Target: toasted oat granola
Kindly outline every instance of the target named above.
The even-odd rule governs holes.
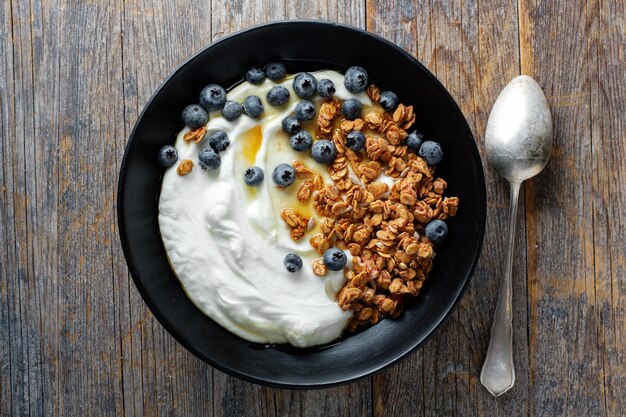
[[[443,197],[448,183],[435,175],[435,169],[414,153],[408,152],[404,142],[416,118],[413,107],[399,104],[393,112],[373,110],[354,120],[342,119],[339,100],[332,98],[323,103],[318,113],[316,128],[317,137],[332,140],[337,150],[337,156],[327,169],[333,184],[324,184],[323,179],[299,160],[293,163],[298,178],[303,179],[297,191],[297,200],[303,203],[310,202],[319,219],[317,225],[291,208],[283,209],[281,216],[291,230],[293,240],[301,240],[309,231],[316,231],[309,238],[310,245],[321,255],[332,246],[351,251],[353,258],[353,267],[343,269],[346,282],[337,295],[337,301],[342,310],[352,310],[355,314],[347,328],[350,332],[361,326],[376,324],[382,316],[397,317],[402,313],[404,299],[418,295],[433,266],[434,245],[424,234],[424,226],[433,219],[444,219],[456,215],[459,202],[458,197]],[[345,146],[347,134],[355,130],[362,131],[366,137],[365,151],[354,152]],[[324,276],[328,270],[321,257],[313,261],[312,268],[316,275]],[[380,99],[380,89],[372,84],[366,91],[375,103]],[[395,180],[392,186],[378,180],[383,173]]]
[[[193,161],[189,159],[185,159],[180,162],[176,170],[178,175],[183,176],[189,174],[192,170],[194,165]]]
[[[183,140],[186,142],[190,142],[199,143],[203,138],[206,132],[206,128],[205,126],[201,126],[201,127],[191,130],[184,135]]]

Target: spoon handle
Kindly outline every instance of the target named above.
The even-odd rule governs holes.
[[[490,341],[484,364],[481,372],[480,381],[492,395],[498,396],[509,390],[514,385],[515,375],[512,353],[512,273],[513,253],[515,237],[515,230],[519,193],[521,182],[510,182],[510,218],[508,240],[508,247],[498,302],[495,312]]]

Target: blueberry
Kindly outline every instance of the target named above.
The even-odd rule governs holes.
[[[380,96],[379,104],[382,106],[384,110],[389,111],[395,110],[399,103],[398,96],[394,93],[390,91],[383,91]]]
[[[282,130],[287,133],[295,133],[300,130],[300,124],[297,119],[293,116],[286,116],[286,117],[282,119],[281,126],[282,124]]]
[[[269,104],[276,106],[282,105],[288,102],[290,95],[290,93],[288,89],[282,86],[273,86],[268,92],[266,97]]]
[[[425,234],[427,238],[436,244],[441,244],[447,238],[448,234],[448,228],[445,222],[439,219],[435,219],[428,223],[425,228]]]
[[[317,92],[321,97],[325,98],[329,98],[333,96],[336,90],[334,84],[331,80],[327,79],[322,79],[318,81],[317,88]]]
[[[208,111],[220,110],[224,105],[226,101],[227,94],[224,88],[216,84],[210,84],[203,89],[200,94],[200,104]]]
[[[218,131],[208,136],[208,141],[209,145],[215,152],[219,153],[225,150],[230,144],[230,140],[226,132],[222,131]]]
[[[312,147],[311,154],[314,160],[320,163],[329,164],[335,159],[337,152],[336,148],[333,142],[328,140],[323,139],[315,142]]]
[[[215,152],[212,148],[208,147],[210,148],[205,148],[201,150],[198,154],[199,164],[202,169],[209,169],[214,170],[219,168],[221,164],[221,158],[219,154]]]
[[[413,131],[407,136],[406,141],[406,146],[412,151],[416,153],[418,152],[424,140],[424,138],[423,134],[416,131]]]
[[[360,116],[362,111],[362,106],[361,102],[357,99],[352,98],[345,101],[341,106],[341,110],[345,117],[350,120],[353,120]]]
[[[290,144],[293,149],[300,152],[310,149],[313,143],[313,139],[311,134],[305,130],[301,130],[290,137]]]
[[[358,93],[363,91],[367,88],[368,84],[368,75],[366,71],[362,67],[356,66],[352,66],[346,71],[344,79],[344,84],[348,91],[352,93]]]
[[[282,163],[275,168],[273,172],[273,179],[276,184],[281,187],[287,187],[295,181],[296,175],[295,169],[291,165],[284,163]]]
[[[243,114],[243,106],[238,102],[228,100],[225,104],[222,110],[223,117],[228,121],[234,121]]]
[[[174,147],[170,145],[166,145],[159,150],[158,158],[158,162],[165,167],[169,167],[173,165],[177,161],[178,157],[177,151]]]
[[[284,260],[284,264],[286,268],[289,272],[294,273],[298,271],[302,268],[303,264],[301,257],[293,253],[290,253],[285,256]]]
[[[295,111],[295,115],[298,121],[303,122],[312,120],[315,116],[316,111],[315,106],[311,101],[306,100],[302,100],[296,104]]]
[[[250,69],[246,73],[245,77],[248,82],[252,84],[257,85],[261,84],[265,80],[266,76],[264,71],[260,68],[258,67],[254,67]]]
[[[202,106],[196,104],[185,106],[181,116],[181,121],[187,126],[192,129],[198,128],[204,125],[208,122],[208,115]]]
[[[323,258],[324,262],[328,269],[334,271],[338,271],[342,270],[345,266],[347,262],[347,258],[346,254],[342,251],[335,247],[333,247],[325,251]]]
[[[299,97],[307,99],[313,97],[316,91],[317,87],[317,82],[314,76],[307,72],[301,72],[296,75],[293,82],[293,88],[295,92]]]
[[[427,163],[431,165],[435,165],[442,161],[443,157],[443,153],[440,144],[436,142],[432,141],[424,141],[419,150],[418,155],[424,159]]]
[[[252,95],[247,97],[244,101],[243,106],[245,113],[252,118],[257,118],[263,113],[264,109],[259,97]]]
[[[249,186],[257,186],[262,182],[264,178],[264,172],[260,167],[254,166],[246,169],[244,173],[244,182]]]
[[[276,81],[284,78],[286,74],[286,70],[285,66],[281,63],[269,63],[266,67],[265,72],[267,77],[271,80]]]
[[[365,136],[359,131],[352,131],[347,135],[346,142],[346,146],[350,149],[354,151],[359,151],[363,149],[365,144]]]

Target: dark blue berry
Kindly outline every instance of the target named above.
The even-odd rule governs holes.
[[[379,104],[382,106],[384,110],[389,111],[395,110],[399,103],[398,96],[394,93],[390,91],[383,91],[380,96]]]
[[[276,81],[284,78],[286,74],[286,70],[285,66],[281,63],[269,63],[266,67],[265,72],[267,77],[271,80]]]
[[[244,101],[243,106],[245,113],[252,118],[257,118],[263,113],[264,109],[259,97],[252,95],[247,97]]]
[[[313,97],[316,92],[317,86],[317,82],[315,78],[312,74],[305,72],[301,72],[294,77],[293,86],[294,91],[299,97],[307,99]]]
[[[227,94],[224,88],[216,84],[210,84],[203,89],[200,94],[200,104],[208,111],[220,110],[224,105],[226,101]]]
[[[293,116],[285,116],[287,117],[283,118],[281,123],[283,132],[290,133],[290,134],[295,133],[300,130],[300,124],[297,119]]]
[[[215,152],[212,148],[208,147],[210,148],[205,148],[201,150],[198,154],[199,164],[202,169],[209,169],[214,170],[219,168],[221,164],[221,158],[219,154]]]
[[[423,134],[416,131],[413,131],[407,136],[406,141],[406,146],[412,151],[416,153],[420,151],[419,150],[424,140],[424,138]]]
[[[315,142],[312,147],[311,154],[314,160],[320,163],[329,164],[335,159],[337,152],[336,148],[333,142],[328,140],[323,139]]]
[[[358,93],[363,91],[367,88],[369,79],[368,78],[368,73],[362,67],[356,66],[352,66],[346,71],[344,79],[344,84],[348,91],[352,93]]]
[[[342,270],[345,266],[347,262],[347,257],[345,253],[336,247],[333,247],[325,251],[323,258],[324,262],[328,269],[334,271],[338,271]]]
[[[346,142],[346,146],[350,149],[354,151],[359,151],[363,149],[365,144],[365,136],[359,131],[352,131],[347,135]]]
[[[445,241],[448,235],[448,228],[445,222],[439,219],[435,219],[428,223],[425,228],[425,234],[427,238],[436,244],[440,244]]]
[[[278,106],[287,103],[290,97],[290,93],[288,89],[282,86],[274,86],[267,92],[267,100],[270,105]]]
[[[315,106],[311,101],[306,100],[302,100],[296,104],[295,111],[295,115],[298,121],[303,122],[312,120],[315,116],[316,111]]]
[[[230,140],[226,132],[222,131],[218,131],[208,136],[208,141],[209,145],[215,152],[219,153],[225,150],[230,144]]]
[[[248,82],[252,84],[257,85],[262,84],[266,77],[265,73],[262,68],[256,67],[252,67],[254,68],[249,69],[246,74],[245,77]]]
[[[289,272],[294,273],[298,271],[302,268],[303,264],[301,257],[293,253],[290,253],[285,256],[284,260],[284,264],[286,268]]]
[[[228,100],[225,104],[222,110],[223,117],[228,121],[233,121],[242,115],[244,110],[241,104],[234,101]]]
[[[343,114],[347,119],[352,120],[358,118],[361,114],[362,110],[362,106],[361,102],[357,99],[352,98],[345,101],[341,106],[341,110]]]
[[[178,157],[177,151],[174,147],[170,145],[166,145],[159,150],[158,158],[158,162],[165,167],[169,167],[173,165],[177,161]]]
[[[190,128],[195,129],[204,125],[208,122],[208,115],[202,106],[196,104],[185,106],[181,116],[181,122]]]
[[[317,87],[317,91],[320,96],[324,98],[329,98],[333,96],[336,90],[334,84],[331,80],[327,79],[322,79],[318,81]]]
[[[275,168],[273,172],[273,179],[276,184],[281,187],[287,187],[295,181],[296,175],[295,169],[291,165],[284,163],[282,163]]]
[[[424,159],[429,165],[435,165],[441,162],[443,158],[443,153],[441,147],[438,142],[430,141],[424,141],[419,150],[418,155]]]
[[[262,182],[264,178],[264,172],[260,167],[254,166],[253,167],[247,168],[244,173],[244,182],[249,186],[257,186]]]
[[[300,152],[310,149],[313,143],[313,139],[311,134],[305,130],[301,130],[290,137],[290,144],[293,149]]]

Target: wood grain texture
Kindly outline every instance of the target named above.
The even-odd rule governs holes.
[[[626,133],[626,73],[626,2],[590,0],[396,0],[389,2],[358,0],[299,2],[283,0],[180,2],[169,0],[57,2],[34,0],[0,1],[0,416],[120,415],[227,416],[621,416],[626,415],[626,279]],[[467,294],[440,331],[408,359],[373,378],[338,388],[313,391],[276,390],[247,383],[212,369],[182,348],[151,315],[130,279],[117,237],[115,210],[117,174],[128,135],[141,109],[164,78],[179,64],[212,41],[234,31],[271,20],[296,18],[333,20],[364,28],[391,40],[419,58],[447,87],[468,119],[482,154],[483,135],[491,106],[507,81],[521,72],[534,76],[546,92],[555,124],[554,155],[545,171],[526,185],[520,207],[514,287],[516,386],[501,398],[493,399],[478,382],[500,281],[508,211],[508,186],[488,166],[484,167],[489,195],[487,233],[480,262]]]
[[[58,175],[56,152],[58,144],[56,120],[60,112],[58,77],[58,68],[56,64],[56,47],[47,44],[54,36],[42,38],[43,26],[40,9],[23,2],[3,2],[0,13],[2,20],[3,75],[1,84],[3,177],[1,185],[3,197],[0,236],[4,253],[0,262],[3,266],[2,281],[7,284],[2,290],[2,325],[9,333],[2,336],[2,365],[10,371],[2,377],[2,415],[52,415],[53,403],[44,399],[58,393],[58,309],[58,300],[54,295],[58,293],[57,248],[57,229],[58,199],[55,179]],[[49,75],[54,79],[48,82],[44,75]],[[45,90],[40,93],[36,93],[35,87]],[[46,113],[37,118],[37,113]],[[49,187],[51,178],[54,185]]]
[[[56,229],[58,257],[57,267],[58,283],[54,309],[46,314],[56,313],[56,328],[52,334],[57,339],[53,358],[56,362],[55,393],[51,405],[58,415],[94,414],[103,413],[113,415],[120,414],[122,407],[122,382],[118,372],[121,364],[113,294],[115,287],[112,270],[111,248],[114,238],[112,226],[115,214],[108,209],[115,203],[110,191],[115,179],[114,171],[100,168],[116,164],[109,149],[108,137],[113,138],[123,133],[119,122],[99,115],[121,115],[121,100],[93,100],[100,95],[106,95],[107,88],[120,76],[121,56],[114,46],[119,43],[120,31],[119,23],[121,2],[110,7],[84,4],[52,10],[54,5],[42,4],[42,22],[48,22],[53,13],[58,13],[50,28],[41,34],[51,36],[50,42],[59,42],[59,83],[57,100],[60,104],[56,137],[58,176],[47,188],[55,188],[58,200]],[[36,64],[40,77],[45,81],[47,69]],[[39,276],[36,285],[46,282],[47,277]],[[36,95],[46,87],[42,85],[33,89]],[[106,132],[103,138],[93,132]],[[47,112],[42,102],[42,112]]]
[[[626,63],[626,5],[622,2],[598,2],[593,4],[598,7],[598,16],[596,20],[591,55],[596,65],[591,67],[591,122],[593,189],[594,261],[595,292],[593,301],[598,321],[597,347],[603,375],[601,382],[605,415],[626,415],[626,348],[623,343],[626,338],[626,310],[623,306],[626,300],[626,248],[621,237],[626,235],[626,191],[623,184],[626,179],[626,166],[624,162],[626,138],[626,115],[621,109],[626,99],[626,75],[622,69]]]
[[[531,377],[530,410],[537,415],[624,415],[623,401],[615,400],[614,392],[625,392],[624,379],[616,386],[612,375],[624,373],[618,364],[624,353],[624,346],[613,350],[616,371],[606,364],[606,345],[619,329],[614,319],[623,321],[623,308],[617,305],[607,309],[606,300],[616,301],[623,293],[623,275],[614,275],[611,265],[613,259],[623,258],[624,246],[609,242],[610,237],[622,227],[623,217],[623,191],[611,190],[607,177],[616,179],[623,165],[623,133],[614,130],[623,124],[623,115],[605,116],[614,112],[608,107],[602,108],[601,104],[624,99],[621,73],[605,74],[599,63],[613,55],[611,65],[619,65],[619,51],[624,45],[614,44],[617,35],[623,37],[624,15],[615,10],[617,19],[613,22],[602,2],[555,2],[540,3],[521,1],[520,10],[532,24],[524,44],[523,68],[535,75],[545,90],[553,115],[555,139],[553,157],[543,174],[526,185],[526,203],[530,312],[530,365]],[[607,386],[607,374],[613,385]],[[604,49],[608,42],[614,49]],[[622,161],[615,166],[615,157]],[[601,7],[605,17],[601,18]]]
[[[115,246],[116,276],[119,312],[122,365],[121,369],[124,383],[124,416],[150,416],[167,415],[202,416],[211,415],[213,408],[213,370],[182,347],[165,331],[148,310],[128,275],[120,248]],[[139,114],[155,90],[170,73],[190,56],[211,42],[211,2],[192,2],[183,7],[174,2],[157,0],[144,0],[133,2],[125,2],[121,23],[123,36],[120,40],[123,58],[123,84],[119,93],[123,103],[123,133],[116,138],[115,148],[118,168],[121,161],[126,141]],[[110,185],[113,195],[115,191],[115,179]]]

